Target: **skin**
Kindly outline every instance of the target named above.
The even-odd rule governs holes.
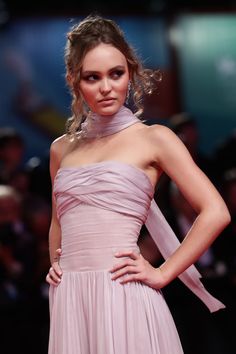
[[[174,181],[186,199],[197,213],[197,218],[181,245],[159,268],[155,268],[140,254],[127,250],[120,250],[115,256],[122,260],[110,270],[114,281],[119,280],[121,284],[133,281],[141,281],[147,285],[156,289],[164,287],[198,259],[227,225],[230,221],[230,216],[227,208],[221,196],[203,172],[198,168],[184,144],[169,128],[159,125],[147,126],[140,122],[115,134],[102,138],[77,141],[70,141],[66,135],[61,136],[52,143],[50,151],[50,168],[52,184],[59,167],[78,166],[106,160],[114,160],[131,164],[143,170],[155,188],[163,171]],[[80,91],[91,110],[109,119],[109,115],[116,113],[124,103],[126,97],[129,75],[126,59],[118,49],[106,44],[100,44],[86,54],[84,60],[81,75]],[[62,272],[59,263],[61,252],[60,246],[61,242],[61,234],[60,225],[55,212],[55,201],[53,200],[53,208],[51,225],[49,233],[49,239],[50,257],[52,265],[46,278],[48,283],[57,286],[61,282]],[[114,68],[124,68],[122,76],[114,74]],[[113,97],[113,101],[101,102],[102,98]],[[127,275],[123,281],[119,278]]]
[[[124,102],[126,98],[129,79],[129,75],[127,63],[125,56],[117,49],[108,44],[99,44],[99,51],[97,47],[89,51],[84,59],[81,72],[80,91],[84,99],[92,111],[108,118],[111,115],[117,112],[120,107]]]

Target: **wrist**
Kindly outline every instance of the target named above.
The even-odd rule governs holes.
[[[170,280],[162,267],[162,266],[158,267],[157,270],[158,270],[161,284],[161,288],[165,287],[170,281]]]

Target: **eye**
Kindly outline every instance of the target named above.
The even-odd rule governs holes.
[[[122,70],[116,70],[111,73],[111,77],[114,79],[118,79],[126,72]]]
[[[92,75],[89,75],[82,77],[83,80],[91,82],[96,81],[99,79],[99,76],[95,74],[90,74]]]

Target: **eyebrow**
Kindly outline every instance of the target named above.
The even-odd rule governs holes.
[[[89,71],[82,71],[82,75],[86,75],[97,74],[101,73],[98,71],[87,70]],[[111,72],[115,70],[125,70],[125,66],[121,65],[119,65],[114,67],[110,69],[109,68],[109,72]]]

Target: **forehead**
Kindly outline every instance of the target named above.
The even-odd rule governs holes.
[[[107,44],[101,43],[94,48],[88,51],[84,58],[82,65],[82,69],[83,71],[87,70],[92,71],[98,71],[106,69],[106,68],[118,66],[118,65],[127,66],[127,62],[126,58],[120,50],[109,44]]]

